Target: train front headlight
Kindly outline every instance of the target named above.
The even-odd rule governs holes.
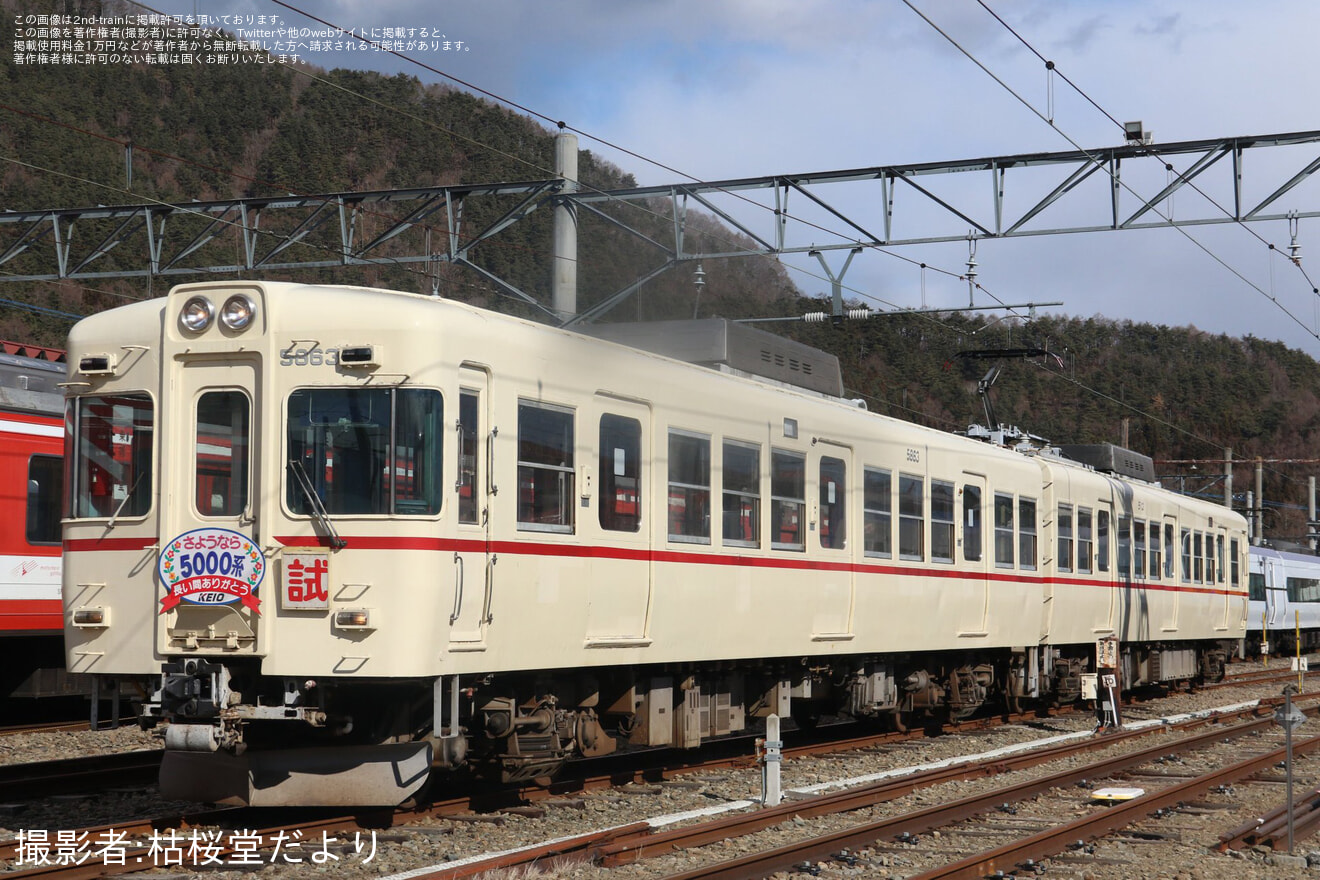
[[[223,325],[233,331],[241,331],[250,326],[256,315],[256,304],[250,297],[244,294],[235,294],[227,299],[220,312],[220,320]]]
[[[208,298],[199,295],[192,297],[186,301],[180,313],[179,320],[181,327],[188,332],[201,333],[209,327],[214,316],[214,307]]]

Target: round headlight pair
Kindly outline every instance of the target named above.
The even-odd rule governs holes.
[[[220,322],[231,331],[242,331],[251,325],[256,313],[256,305],[250,297],[244,294],[234,294],[227,299],[220,311]],[[209,327],[215,315],[214,306],[206,296],[197,295],[192,297],[185,302],[179,317],[181,328],[192,333],[201,333]]]

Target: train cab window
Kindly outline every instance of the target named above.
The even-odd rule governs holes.
[[[822,457],[820,461],[819,476],[819,538],[821,547],[829,549],[842,549],[846,547],[846,465],[843,460],[831,457]]]
[[[45,455],[33,455],[29,460],[27,487],[27,502],[25,535],[27,544],[58,544],[61,540],[61,508],[63,489],[63,462],[59,456]]]
[[[963,489],[963,514],[964,536],[963,544],[964,550],[963,557],[965,561],[980,562],[984,554],[984,535],[981,487],[965,483]]]
[[[142,516],[150,509],[153,487],[154,404],[146,395],[128,394],[77,398],[72,404],[74,460],[70,469],[70,515],[75,518],[108,518]]]
[[[1096,514],[1096,567],[1097,571],[1106,573],[1110,571],[1111,515],[1108,510],[1099,510]]]
[[[1035,499],[1020,498],[1018,504],[1018,545],[1019,567],[1023,570],[1036,570],[1038,555],[1037,518],[1037,503]]]
[[[1090,574],[1092,570],[1092,555],[1094,543],[1093,524],[1093,513],[1091,509],[1080,506],[1077,510],[1077,572]]]
[[[1144,580],[1146,576],[1146,521],[1137,520],[1133,524],[1134,566],[1134,579]]]
[[[570,409],[537,402],[520,401],[518,406],[517,499],[517,520],[519,529],[571,533],[574,527],[575,465],[574,412]]]
[[[772,450],[771,469],[771,511],[772,549],[789,550],[805,550],[805,485],[806,461],[803,455],[782,450]]]
[[[459,396],[459,410],[457,426],[458,456],[458,470],[456,484],[458,498],[457,509],[459,523],[474,524],[479,523],[479,439],[479,393],[463,389]]]
[[[864,473],[864,524],[864,555],[892,559],[892,474],[888,470],[865,468]]]
[[[1191,583],[1192,577],[1192,547],[1191,530],[1184,527],[1181,531],[1181,558],[1182,562],[1181,575],[1181,581],[1184,583]]]
[[[756,547],[761,546],[760,527],[761,485],[760,446],[753,444],[727,440],[723,444],[723,474],[722,539],[727,546]]]
[[[197,400],[195,450],[195,503],[197,512],[202,516],[237,516],[247,509],[249,493],[250,400],[241,390],[204,392]]]
[[[434,515],[440,511],[443,489],[442,473],[443,411],[441,394],[435,390],[394,388],[321,388],[295,389],[287,401],[288,478],[285,504],[294,515],[312,515],[319,504],[327,515]]]
[[[930,490],[931,520],[931,560],[938,562],[954,562],[955,518],[954,484],[944,481],[932,480]]]
[[[1173,524],[1166,522],[1164,526],[1164,579],[1171,581],[1175,579],[1176,559],[1176,549]]]
[[[1159,522],[1151,521],[1149,525],[1149,552],[1148,556],[1149,564],[1148,572],[1150,580],[1159,580],[1162,568],[1161,553],[1162,547],[1160,539],[1160,526]]]
[[[638,420],[611,414],[603,414],[600,421],[599,444],[600,501],[598,517],[601,528],[614,531],[639,532],[641,519],[640,475],[641,447],[641,425]]]
[[[1074,530],[1073,507],[1069,504],[1058,504],[1056,525],[1057,535],[1057,560],[1056,567],[1059,572],[1071,572],[1073,568]]]
[[[711,456],[710,437],[671,430],[669,434],[669,462],[668,466],[669,484],[668,504],[669,516],[669,540],[676,542],[710,544],[711,534]]]
[[[1012,494],[996,493],[994,497],[994,543],[995,563],[997,567],[1011,568],[1014,564],[1014,500]]]

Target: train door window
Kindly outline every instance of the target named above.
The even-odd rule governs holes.
[[[931,557],[934,562],[954,562],[955,518],[954,484],[945,481],[931,480]]]
[[[1020,498],[1018,504],[1018,545],[1019,565],[1021,569],[1034,571],[1037,567],[1038,540],[1037,533],[1037,503],[1035,499]]]
[[[761,543],[760,530],[761,484],[760,446],[727,439],[723,445],[723,475],[722,539],[726,545],[744,547],[759,547]]]
[[[390,463],[392,512],[398,515],[435,515],[440,512],[443,498],[443,439],[445,435],[442,397],[438,391],[422,389],[397,389],[395,393],[395,409]]]
[[[1238,539],[1235,538],[1230,540],[1231,585],[1235,588],[1240,582],[1240,549]],[[1263,600],[1263,596],[1259,597]]]
[[[1014,500],[1012,494],[996,493],[994,497],[994,543],[995,563],[997,567],[1011,568],[1014,563]]]
[[[866,468],[864,474],[864,555],[892,559],[892,476],[889,470]]]
[[[1111,537],[1110,533],[1111,513],[1106,510],[1099,510],[1096,514],[1096,571],[1107,573],[1110,569],[1110,547]]]
[[[1223,535],[1218,535],[1216,541],[1217,555],[1218,565],[1217,563],[1218,583],[1223,584],[1225,580],[1225,565],[1224,552],[1225,548]]]
[[[1198,584],[1203,582],[1204,572],[1203,539],[1203,533],[1195,530],[1192,534],[1192,542],[1193,582]]]
[[[1164,527],[1164,578],[1171,581],[1175,579],[1176,557],[1176,549],[1174,537],[1174,527],[1172,523],[1165,522]]]
[[[69,510],[73,518],[105,518],[142,516],[148,512],[153,494],[152,477],[153,463],[154,405],[147,396],[129,394],[77,398],[72,407],[74,424],[72,429],[74,450]]]
[[[1133,523],[1134,565],[1134,578],[1141,580],[1146,579],[1146,525],[1145,521],[1138,520]]]
[[[236,516],[244,512],[248,504],[249,474],[250,403],[248,397],[239,390],[205,392],[198,398],[196,416],[195,461],[195,506],[201,516]]]
[[[842,549],[846,547],[846,465],[843,460],[831,457],[822,457],[820,461],[819,474],[819,516],[819,537],[821,548]]]
[[[574,458],[574,413],[572,409],[536,402],[520,401],[518,410],[517,517],[518,529],[572,533],[574,526],[575,465]]]
[[[1090,574],[1092,570],[1092,554],[1094,545],[1093,526],[1093,513],[1091,509],[1080,506],[1077,510],[1077,572]]]
[[[29,460],[27,488],[27,501],[25,534],[27,543],[32,545],[49,544],[59,544],[61,540],[61,508],[63,489],[63,462],[59,456],[43,455],[32,455]]]
[[[1073,568],[1074,530],[1073,509],[1070,504],[1058,504],[1056,525],[1057,533],[1057,570],[1061,572],[1071,572]]]
[[[479,494],[480,479],[479,468],[479,430],[480,398],[478,392],[463,390],[459,394],[458,433],[458,471],[456,481],[458,500],[457,509],[459,523],[474,524],[479,522],[480,509]]]
[[[771,475],[771,508],[772,549],[791,550],[805,550],[805,541],[803,530],[805,507],[805,482],[806,464],[804,455],[781,450],[772,450]]]
[[[1126,516],[1119,516],[1118,521],[1117,552],[1117,572],[1119,579],[1131,579],[1132,526],[1131,518]]]
[[[1250,601],[1265,601],[1266,597],[1266,593],[1265,576],[1263,572],[1251,572],[1249,576],[1249,595],[1248,597]]]
[[[676,542],[699,543],[710,543],[711,483],[710,437],[671,430],[669,434],[669,462],[668,466],[669,488],[668,500],[669,518],[669,539]]]
[[[1149,576],[1151,580],[1159,580],[1162,567],[1161,555],[1160,524],[1152,520],[1149,524]]]
[[[1184,527],[1181,531],[1181,556],[1182,562],[1181,579],[1183,583],[1190,583],[1192,579],[1192,547],[1191,530]]]
[[[1214,533],[1206,533],[1204,538],[1205,568],[1205,583],[1212,584],[1216,582],[1216,564],[1215,545],[1216,541]]]
[[[963,488],[964,560],[971,562],[980,562],[984,554],[984,538],[982,502],[982,492],[979,486],[965,484]]]
[[[899,559],[924,561],[924,478],[900,473],[899,486]]]
[[[641,435],[641,423],[635,419],[606,413],[600,419],[599,468],[601,489],[598,516],[601,527],[611,531],[636,532],[640,530],[641,510],[640,485]]]

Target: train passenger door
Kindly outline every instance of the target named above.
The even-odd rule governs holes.
[[[982,475],[964,472],[957,499],[960,522],[961,546],[956,563],[966,571],[966,584],[965,601],[960,604],[958,634],[962,637],[987,636],[989,592],[990,560],[986,548],[987,534],[985,510],[987,501],[986,480]]]
[[[489,421],[489,375],[482,369],[466,365],[460,370],[459,383],[458,414],[454,424],[456,459],[453,506],[457,539],[452,561],[452,582],[447,585],[452,592],[449,616],[449,651],[479,651],[485,649],[485,635],[492,616],[490,610],[494,557],[490,550],[491,507],[495,494],[490,459],[494,428]]]
[[[1281,627],[1285,618],[1287,600],[1286,585],[1281,560],[1266,555],[1263,559],[1264,565],[1265,587],[1264,591],[1268,624],[1268,629],[1273,630]]]
[[[852,555],[848,539],[850,525],[846,518],[850,507],[856,509],[851,500],[852,449],[836,441],[822,440],[818,442],[835,447],[820,456],[817,465],[817,503],[812,506],[810,520],[814,525],[822,559],[828,563],[815,572],[816,596],[813,605],[812,635],[814,640],[852,639],[855,570],[850,563]]]
[[[267,577],[268,561],[261,548],[272,540],[262,520],[256,487],[263,484],[262,462],[251,439],[260,436],[259,366],[256,360],[222,362],[204,357],[179,358],[172,366],[175,381],[169,383],[160,411],[167,418],[164,448],[180,454],[162,456],[162,484],[167,485],[172,475],[189,475],[186,491],[160,494],[160,552],[158,566],[164,593],[156,610],[163,625],[158,631],[158,646],[164,651],[221,649],[227,653],[258,653],[261,617],[272,615],[278,590],[276,577]],[[139,479],[118,504],[120,510],[131,510],[136,493],[153,491]]]
[[[594,442],[598,458],[593,462],[584,461],[578,491],[596,511],[593,524],[584,524],[584,533],[596,532],[604,552],[592,560],[587,597],[585,638],[588,646],[604,647],[646,642],[654,572],[650,549],[653,529],[646,512],[654,509],[648,482],[652,471],[643,464],[653,460],[650,408],[643,403],[598,393],[594,400],[592,422],[583,422],[583,439]]]

